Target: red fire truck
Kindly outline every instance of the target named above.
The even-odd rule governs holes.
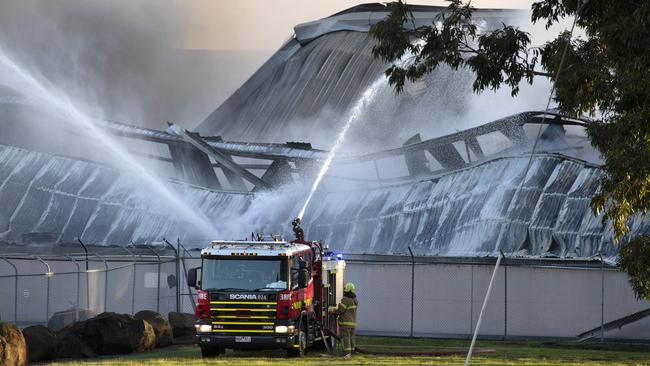
[[[289,356],[302,357],[307,348],[321,342],[329,349],[333,343],[332,336],[335,332],[336,324],[334,317],[327,312],[328,307],[336,305],[342,297],[345,263],[340,256],[324,251],[320,243],[301,240],[286,242],[272,238],[271,240],[249,241],[213,241],[210,246],[201,250],[202,266],[188,270],[188,284],[198,290],[198,300],[195,311],[196,319],[196,335],[203,357],[215,357],[224,353],[226,349],[248,349],[285,348]]]

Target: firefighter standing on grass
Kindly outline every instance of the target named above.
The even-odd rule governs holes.
[[[330,307],[328,312],[338,315],[338,321],[345,354],[344,358],[350,358],[355,348],[355,339],[356,317],[358,302],[355,292],[355,287],[353,283],[347,283],[344,287],[344,292],[342,300],[337,307]]]

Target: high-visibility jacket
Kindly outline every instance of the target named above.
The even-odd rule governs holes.
[[[337,309],[333,313],[338,315],[338,321],[340,326],[355,328],[356,326],[356,316],[358,301],[356,297],[352,297],[344,296],[339,304]]]

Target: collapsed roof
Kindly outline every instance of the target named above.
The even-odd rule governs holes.
[[[338,250],[359,254],[389,254],[406,253],[409,245],[417,255],[467,257],[494,255],[501,249],[509,256],[585,259],[594,258],[600,253],[605,257],[614,257],[618,252],[607,229],[589,209],[590,198],[598,188],[599,168],[581,161],[554,154],[538,154],[533,157],[528,178],[520,185],[528,160],[525,156],[504,157],[487,161],[468,169],[452,171],[435,178],[368,189],[319,193],[305,215],[304,226],[310,238],[322,240]],[[188,247],[202,247],[212,239],[204,237],[193,225],[174,215],[165,204],[157,203],[148,187],[125,172],[104,165],[0,145],[0,197],[4,205],[0,215],[0,241],[21,244],[42,244],[67,243],[79,238],[88,243],[125,245],[179,237]],[[215,225],[214,235],[226,239],[246,238],[252,229],[289,236],[289,223],[302,204],[304,193],[290,190],[249,193],[210,190],[170,180],[167,184],[186,202],[209,218]],[[650,232],[650,223],[638,217],[632,224],[634,232]]]
[[[49,116],[28,100],[0,95],[1,128],[0,141],[0,241],[19,244],[62,244],[80,238],[89,244],[122,245],[180,237],[188,247],[201,247],[214,238],[233,239],[247,237],[251,230],[289,234],[288,224],[304,202],[304,188],[312,183],[309,170],[320,163],[328,151],[313,149],[309,143],[285,143],[291,140],[309,141],[320,138],[330,143],[350,105],[383,71],[386,65],[371,58],[368,26],[386,14],[381,5],[366,5],[296,27],[296,35],[232,96],[200,125],[195,134],[172,127],[166,132],[96,120],[97,126],[112,135],[156,143],[168,148],[168,154],[147,156],[174,165],[178,178],[164,183],[191,207],[209,219],[216,227],[199,230],[153,194],[149,188],[126,170],[93,161],[53,154],[37,146],[10,146],[26,118],[37,116],[36,126]],[[404,254],[410,246],[417,255],[474,257],[505,252],[510,256],[591,259],[600,254],[613,259],[617,252],[608,230],[589,209],[589,198],[597,191],[600,174],[598,157],[582,130],[589,121],[562,116],[552,112],[529,111],[506,116],[501,110],[486,111],[503,117],[474,127],[422,138],[419,128],[439,128],[430,118],[464,113],[465,99],[453,91],[466,82],[462,75],[442,70],[427,77],[422,84],[409,85],[405,93],[397,98],[387,86],[364,116],[374,124],[360,125],[351,138],[372,151],[339,154],[334,168],[350,166],[345,185],[327,184],[336,178],[332,172],[306,212],[304,226],[310,238],[325,241],[335,249],[358,254]],[[478,12],[487,24],[516,16],[516,12],[486,10]],[[416,10],[418,21],[430,21],[439,8],[429,7]],[[388,178],[380,166],[386,159],[403,172]],[[633,223],[634,232],[650,232],[649,224],[638,217]],[[362,176],[362,165],[375,166],[370,178]],[[536,154],[529,155],[531,142],[539,134]],[[531,164],[525,182],[521,183],[530,158]]]
[[[371,53],[374,41],[368,32],[370,26],[388,15],[387,7],[380,4],[364,4],[323,19],[298,25],[294,29],[295,36],[279,50],[229,98],[202,122],[195,130],[203,135],[218,135],[227,140],[279,142],[290,141],[309,141],[316,146],[328,149],[344,121],[343,117],[358,98],[374,81],[382,77],[387,64],[374,58]],[[359,126],[367,122],[366,127],[353,128],[348,139],[366,147],[379,148],[398,146],[415,133],[438,136],[443,122],[461,119],[467,111],[467,98],[472,96],[471,81],[466,72],[453,72],[446,68],[441,68],[419,82],[408,84],[405,93],[397,96],[386,83],[368,107]],[[483,28],[490,28],[515,21],[522,15],[522,11],[479,9],[474,15]],[[430,24],[444,7],[414,6],[414,26]],[[486,112],[483,123],[509,113],[504,109],[499,115]],[[450,131],[460,127],[458,122]]]

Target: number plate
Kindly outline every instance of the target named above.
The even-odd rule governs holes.
[[[251,341],[251,337],[249,336],[236,336],[235,338],[235,342],[240,343],[250,343]]]

